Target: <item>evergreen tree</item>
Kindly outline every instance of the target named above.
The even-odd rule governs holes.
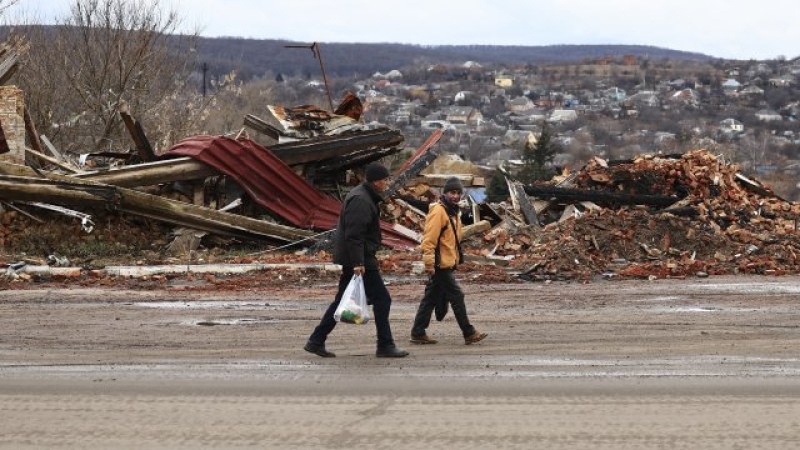
[[[551,171],[545,166],[553,161],[555,156],[559,152],[559,147],[556,143],[552,141],[552,136],[549,127],[545,124],[539,137],[536,143],[532,145],[530,143],[526,144],[522,157],[523,161],[523,166],[518,175],[519,180],[525,184],[530,184],[535,181],[546,180],[551,177]]]
[[[506,200],[509,195],[508,185],[505,179],[505,175],[499,170],[496,169],[486,189],[486,201],[492,203],[497,203]]]

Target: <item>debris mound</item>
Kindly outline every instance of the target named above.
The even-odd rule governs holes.
[[[518,253],[511,264],[523,270],[520,277],[530,280],[589,278],[595,276],[657,278],[695,275],[749,273],[778,275],[799,272],[800,239],[796,229],[800,205],[780,199],[767,187],[740,174],[739,168],[700,148],[677,157],[642,156],[630,161],[612,163],[596,158],[573,176],[574,187],[569,192],[581,191],[590,194],[609,194],[603,207],[587,207],[586,203],[566,203],[556,194],[539,199],[549,201],[548,209],[572,211],[537,231],[526,228],[524,232],[532,244]],[[627,195],[674,199],[668,207],[643,206],[637,203],[624,203],[619,200]]]

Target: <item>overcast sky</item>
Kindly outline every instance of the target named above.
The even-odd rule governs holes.
[[[385,42],[430,45],[469,44],[504,45],[599,44],[640,44],[701,53],[716,57],[736,59],[769,59],[781,56],[792,58],[800,55],[800,0],[770,0],[765,2],[734,0],[405,0],[395,1],[361,0],[160,0],[160,4],[169,5],[179,11],[186,29],[197,26],[204,37],[229,36],[265,39],[287,39],[302,42]],[[20,0],[17,10],[36,11],[45,21],[65,12],[74,0]]]

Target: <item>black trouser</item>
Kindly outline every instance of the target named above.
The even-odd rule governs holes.
[[[391,298],[378,269],[367,268],[364,273],[363,278],[366,296],[373,309],[373,318],[376,328],[378,349],[394,346],[389,320],[389,315],[391,304]],[[338,291],[333,302],[329,305],[320,322],[309,338],[309,342],[319,345],[324,345],[327,337],[337,324],[333,317],[345,290],[353,275],[353,267],[343,266],[339,282]]]
[[[448,301],[464,337],[474,334],[475,330],[469,321],[464,300],[464,295],[456,280],[452,269],[441,269],[437,268],[431,278],[431,282],[427,284],[424,295],[418,308],[412,330],[412,336],[420,336],[425,334],[427,328],[430,324],[431,316],[438,301]]]

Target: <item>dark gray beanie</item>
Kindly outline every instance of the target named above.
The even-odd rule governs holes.
[[[384,179],[389,177],[389,173],[385,166],[377,162],[372,162],[367,165],[365,169],[365,177],[368,182],[372,182]]]
[[[449,177],[445,182],[442,192],[447,193],[445,192],[456,191],[463,193],[464,189],[463,185],[460,180],[456,177]]]

